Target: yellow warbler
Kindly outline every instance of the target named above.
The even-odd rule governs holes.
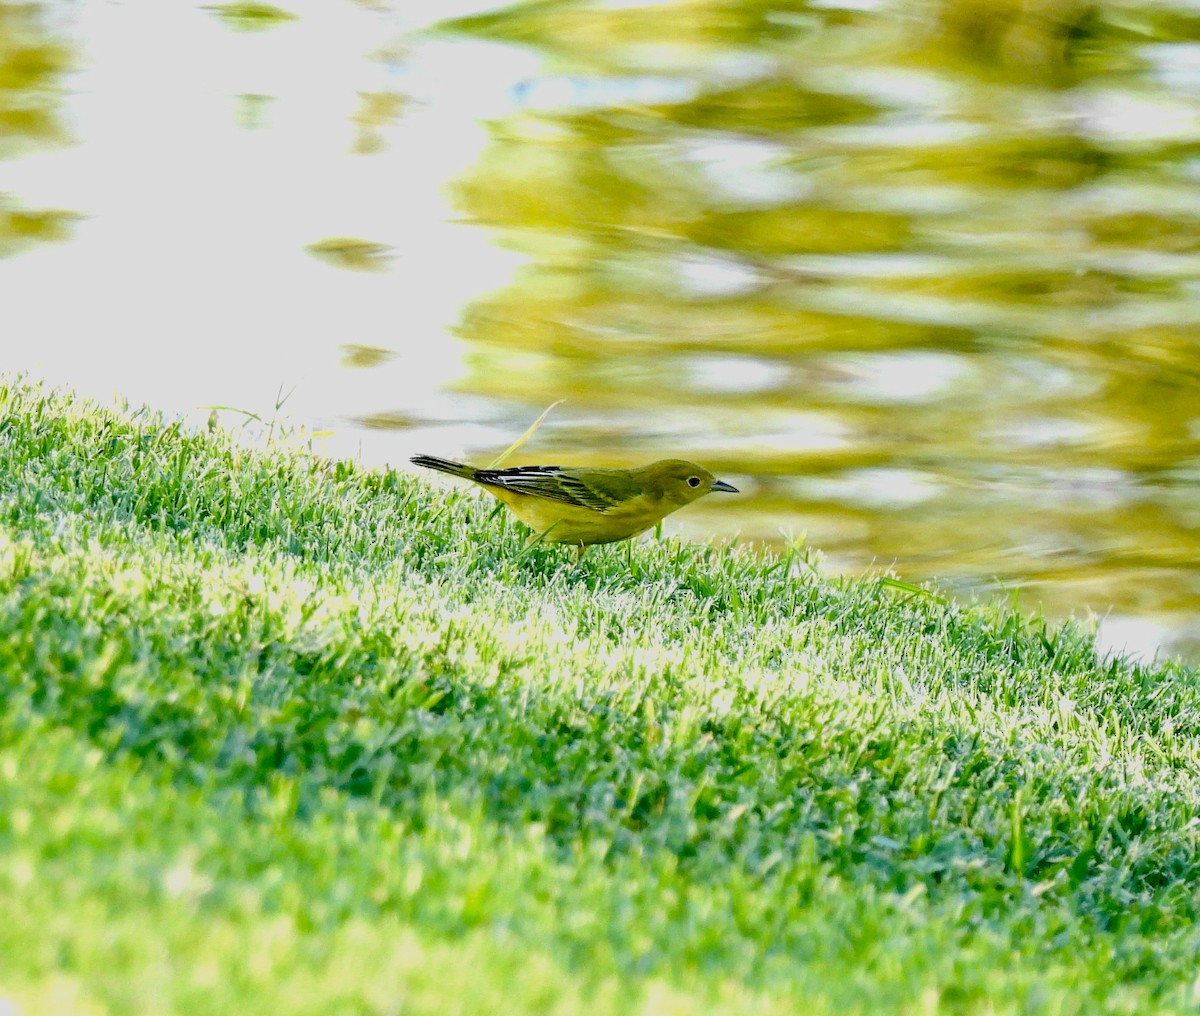
[[[668,514],[714,491],[738,493],[737,488],[717,479],[702,467],[686,460],[666,459],[633,469],[548,466],[480,469],[437,457],[420,455],[411,458],[412,463],[473,481],[504,503],[516,517],[534,530],[537,540],[578,546],[580,555],[588,545],[610,543],[632,538],[652,528]]]

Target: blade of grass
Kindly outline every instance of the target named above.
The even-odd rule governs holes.
[[[560,524],[561,520],[559,520],[541,532],[535,534],[528,539],[517,560],[524,559],[535,547],[545,541],[546,537]]]
[[[560,399],[551,404],[517,440],[488,465],[489,469],[497,468],[529,440],[552,410],[566,400]]]
[[[892,577],[878,578],[877,583],[880,587],[896,589],[913,595],[925,597],[944,604],[948,602],[945,598],[929,590]]]

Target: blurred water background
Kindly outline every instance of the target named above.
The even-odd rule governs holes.
[[[417,450],[487,462],[554,400],[564,398],[520,459],[610,465],[687,454],[746,492],[672,517],[688,537],[816,545],[835,570],[937,579],[949,593],[1004,597],[1053,616],[1097,617],[1102,648],[1200,657],[1200,10],[1196,0],[568,0],[499,4],[475,0],[282,0],[278,3],[0,2],[0,370],[26,370],[107,400],[116,394],[202,420],[216,404],[325,430],[328,452],[401,465]]]

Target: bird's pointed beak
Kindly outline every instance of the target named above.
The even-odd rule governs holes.
[[[714,480],[710,488],[710,492],[722,492],[739,493],[739,489],[724,481],[718,480]]]

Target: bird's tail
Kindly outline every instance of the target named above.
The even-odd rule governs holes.
[[[442,458],[425,455],[416,455],[409,460],[414,464],[459,477],[475,481],[478,470],[473,467]]]

